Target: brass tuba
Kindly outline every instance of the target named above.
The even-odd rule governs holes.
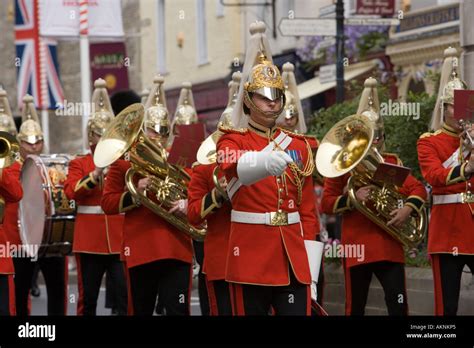
[[[168,212],[174,201],[187,198],[187,185],[191,178],[183,169],[175,167],[167,162],[167,154],[163,147],[149,139],[143,131],[144,113],[144,108],[142,104],[136,103],[123,110],[112,122],[97,145],[94,155],[94,162],[97,167],[107,167],[126,153],[132,166],[126,173],[126,186],[134,198],[162,218],[197,241],[205,240],[206,228],[197,228],[190,225],[185,217],[177,216]],[[142,195],[135,186],[134,181],[135,175],[151,178],[151,184],[147,190],[154,194],[156,201],[148,197],[146,192]]]
[[[198,150],[197,155],[197,160],[199,164],[205,165],[212,164],[217,161],[217,152],[216,148],[217,142],[223,133],[218,129],[204,140]],[[222,197],[228,199],[228,195],[226,189],[222,187],[219,181],[219,168],[220,167],[216,166],[213,171],[212,178],[213,176],[213,182],[217,190]]]
[[[372,179],[379,164],[385,161],[373,144],[375,129],[374,124],[366,116],[357,114],[348,117],[335,124],[324,137],[318,150],[316,158],[316,166],[322,175],[329,178],[338,177],[350,172],[351,176],[348,182],[348,194],[351,202],[355,208],[401,243],[410,248],[414,248],[424,239],[427,228],[427,216],[425,208],[416,216],[411,216],[400,228],[386,225],[391,219],[390,213],[404,203],[407,197],[398,192],[397,187],[393,184]],[[362,186],[373,186],[367,202],[361,202],[356,199],[356,191]]]
[[[10,166],[17,160],[20,158],[20,151],[19,144],[16,138],[8,132],[0,131],[0,170],[1,170]],[[0,222],[3,221],[5,205],[4,197],[0,197]]]
[[[13,164],[14,162],[20,158],[20,149],[19,144],[16,137],[7,132],[0,131],[0,169],[6,168]]]

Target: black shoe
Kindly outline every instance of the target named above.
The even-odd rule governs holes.
[[[38,286],[33,286],[35,287],[32,287],[31,291],[31,295],[34,297],[39,297],[41,294],[41,292]]]

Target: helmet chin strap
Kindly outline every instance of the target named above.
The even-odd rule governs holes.
[[[275,119],[276,120],[278,118],[282,111],[284,107],[284,103],[283,102],[279,110],[275,111],[264,111],[262,110],[254,104],[249,95],[247,91],[245,91],[244,94],[245,101],[248,103],[248,107],[252,110],[256,112],[258,112],[269,118]]]

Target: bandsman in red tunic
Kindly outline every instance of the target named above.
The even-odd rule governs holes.
[[[217,159],[220,171],[224,173],[228,184],[227,191],[232,204],[230,233],[225,278],[230,284],[233,315],[267,315],[271,309],[278,315],[309,315],[311,308],[311,294],[312,274],[306,246],[314,242],[320,227],[315,214],[315,204],[311,174],[315,165],[310,145],[305,136],[282,130],[275,125],[284,105],[284,87],[278,68],[272,63],[271,53],[265,33],[265,26],[261,21],[250,26],[251,37],[246,56],[238,99],[232,115],[232,123],[241,129],[219,128],[225,133],[219,140],[217,146]]]
[[[125,260],[128,273],[129,295],[129,313],[136,315],[152,315],[154,310],[158,293],[167,315],[190,315],[190,299],[193,252],[191,238],[161,218],[134,198],[126,188],[125,175],[131,165],[129,161],[120,159],[112,164],[108,173],[101,204],[104,211],[108,214],[124,213],[123,242]],[[165,148],[167,142],[170,128],[163,87],[164,78],[159,76],[154,79],[154,85],[147,101],[144,124],[145,135]],[[146,190],[150,183],[150,178],[142,178],[135,183],[138,191],[146,194]]]
[[[225,279],[225,273],[228,243],[230,228],[230,218],[231,206],[225,191],[226,183],[222,173],[217,172],[220,188],[216,188],[214,181],[214,174],[217,167],[215,150],[217,140],[222,133],[217,130],[205,141],[198,152],[198,163],[194,166],[191,180],[188,190],[188,219],[191,224],[198,226],[207,220],[207,231],[204,243],[204,259],[202,268],[205,275],[211,315],[232,315],[229,287]],[[229,98],[227,106],[218,122],[218,126],[232,127],[231,120],[231,114],[236,101],[241,78],[241,72],[234,72],[229,87]]]
[[[283,65],[282,79],[285,89],[285,105],[282,112],[277,120],[277,125],[292,132],[303,135],[307,133],[307,128],[301,102],[298,91],[295,74],[294,72],[295,68],[293,64],[288,62]],[[324,284],[323,264],[319,273],[317,288],[317,302],[322,306],[322,299]],[[313,155],[315,155],[317,151],[319,143],[315,136],[306,135],[306,138],[310,144]],[[322,179],[315,169],[313,173],[313,181],[315,193],[318,188],[322,189],[320,180]],[[315,214],[319,216],[318,208],[316,206]],[[320,235],[318,235],[318,240],[320,239]],[[314,199],[317,199],[316,194]]]
[[[83,156],[78,157],[70,162],[67,179],[65,183],[65,192],[69,200],[75,200],[77,209],[74,232],[73,252],[75,253],[77,266],[79,296],[77,304],[77,315],[96,315],[97,301],[103,277],[106,271],[114,283],[117,301],[116,308],[119,315],[127,315],[127,290],[125,280],[124,266],[120,259],[120,255],[122,244],[123,215],[106,215],[100,205],[106,175],[103,169],[95,166],[93,160],[93,154],[97,143],[114,116],[112,110],[103,79],[97,79],[94,84],[95,89],[91,99],[95,109],[88,122],[87,127],[88,140],[91,152]]]
[[[343,214],[342,227],[342,238],[341,245],[345,246],[345,250],[353,250],[352,254],[347,253],[343,259],[346,295],[345,311],[346,315],[364,315],[370,283],[373,275],[377,277],[384,289],[386,306],[389,315],[407,315],[408,311],[404,264],[405,262],[403,245],[360,212],[355,209],[347,193],[347,183],[352,173],[348,173],[334,178],[325,178],[322,205],[323,212],[329,214]],[[364,82],[365,87],[359,105],[357,113],[366,116],[374,122],[375,129],[374,144],[386,163],[402,165],[401,161],[396,154],[392,154],[384,152],[384,143],[385,135],[382,118],[379,114],[379,105],[375,79],[369,78]],[[398,227],[405,222],[411,215],[421,212],[426,198],[426,191],[423,185],[410,174],[398,191],[408,197],[403,206],[391,212],[392,218],[388,223]],[[371,186],[363,186],[355,193],[358,201],[365,202],[369,199]]]
[[[23,193],[20,181],[17,175],[8,168],[15,163],[15,154],[13,153],[9,159],[3,159],[3,165],[0,169],[0,263],[0,316],[8,316],[16,314],[15,305],[14,267],[10,251],[10,246],[7,240],[3,224],[6,203],[17,203],[21,200]],[[6,91],[0,88],[0,132],[5,132],[10,134],[12,138],[10,141],[16,141],[15,137],[17,132],[9,104]]]
[[[15,288],[16,314],[19,316],[25,316],[29,315],[29,297],[35,264],[38,264],[44,276],[47,290],[48,300],[48,315],[65,315],[67,312],[67,284],[68,280],[67,257],[63,256],[40,257],[37,261],[29,257],[22,255],[16,255],[13,259],[15,270]],[[9,168],[18,180],[20,180],[21,169],[25,158],[29,155],[39,155],[43,149],[43,135],[32,96],[26,95],[23,100],[22,124],[19,131],[18,138],[20,145],[20,159]],[[22,245],[19,228],[18,217],[19,203],[7,203],[5,209],[4,226],[8,243],[20,249],[25,247],[29,249],[32,245]]]
[[[418,141],[418,158],[422,174],[427,182],[432,186],[432,206],[429,229],[428,252],[431,256],[434,279],[435,303],[435,315],[456,315],[459,301],[461,278],[464,266],[468,265],[474,272],[474,199],[472,194],[474,186],[474,166],[473,147],[466,135],[466,131],[470,131],[471,140],[474,136],[474,128],[464,130],[453,116],[454,110],[454,89],[466,89],[465,83],[458,78],[458,60],[456,48],[449,48],[444,51],[445,58],[441,74],[438,98],[431,122],[431,128],[432,132],[423,134]]]

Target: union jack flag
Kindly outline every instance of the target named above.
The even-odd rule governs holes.
[[[41,38],[39,34],[38,11],[38,0],[15,0],[15,37],[17,64],[17,87],[18,105],[22,108],[22,98],[27,93],[33,96],[36,107],[43,109],[55,109],[57,105],[62,103],[64,99],[64,95],[59,76],[59,69],[56,50],[56,41],[45,38]],[[43,75],[44,81],[41,78]]]

